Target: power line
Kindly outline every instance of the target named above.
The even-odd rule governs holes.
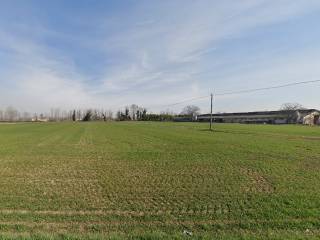
[[[304,81],[291,83],[280,85],[271,86],[267,87],[250,89],[235,91],[234,91],[219,93],[214,94],[214,96],[222,96],[239,94],[246,93],[261,91],[266,90],[270,90],[275,89],[288,87],[293,86],[306,84],[320,82],[320,79],[318,80]],[[186,102],[190,102],[196,100],[202,99],[210,97],[210,95],[204,95],[206,96],[201,96],[183,100],[184,101],[177,102],[172,104],[164,105],[161,107],[166,107],[178,105]]]
[[[261,88],[250,89],[244,90],[234,91],[222,93],[215,94],[215,96],[219,96],[232,95],[236,94],[247,93],[259,91],[275,89],[288,87],[290,86],[294,86],[298,85],[307,84],[311,83],[320,82],[320,80],[310,80],[312,81],[307,81],[297,82],[286,84],[273,86]]]
[[[271,86],[267,87],[259,88],[247,89],[236,91],[225,92],[219,93],[214,94],[214,96],[225,96],[229,95],[242,94],[260,91],[276,89],[282,88],[299,85],[314,83],[320,82],[320,79],[318,80],[303,81],[291,83],[280,85]],[[187,99],[177,102],[171,104],[161,105],[152,105],[155,107],[162,107],[160,108],[166,107],[170,107],[182,104],[187,102],[191,102],[197,100],[208,98],[211,96],[209,95],[203,95],[205,96],[201,96]],[[152,106],[148,106],[151,107],[153,107]]]

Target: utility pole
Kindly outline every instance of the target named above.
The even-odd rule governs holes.
[[[213,103],[213,95],[211,92],[211,104],[210,119],[210,131],[212,131],[212,119],[213,121],[212,117]]]

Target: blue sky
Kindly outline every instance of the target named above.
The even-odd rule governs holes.
[[[49,111],[52,107],[64,109],[95,107],[116,110],[123,106],[134,103],[143,106],[154,112],[168,110],[178,112],[187,104],[199,105],[203,113],[209,110],[209,98],[171,107],[165,105],[190,98],[222,92],[279,85],[293,82],[320,79],[320,29],[317,25],[320,21],[320,1],[290,0],[265,1],[261,0],[225,1],[203,0],[196,1],[188,0],[146,1],[139,0],[103,1],[89,0],[83,1],[43,1],[33,0],[23,1],[1,0],[0,5],[0,80],[1,86],[0,107],[13,106],[22,111],[40,112]],[[219,97],[215,99],[214,110],[222,112],[278,109],[283,102],[298,102],[307,107],[320,108],[319,94],[320,84],[307,85],[254,93]]]

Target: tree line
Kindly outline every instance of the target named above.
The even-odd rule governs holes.
[[[198,106],[192,105],[185,106],[180,113],[175,113],[169,110],[156,113],[149,112],[146,108],[135,104],[131,104],[123,109],[119,110],[114,114],[114,111],[103,109],[83,109],[63,110],[59,108],[52,108],[46,113],[39,113],[21,112],[11,106],[4,109],[0,109],[0,121],[12,122],[23,121],[27,122],[30,121],[109,121],[113,120],[120,121],[175,121],[182,120],[191,121],[196,119],[196,116],[200,114],[200,109]],[[301,104],[297,103],[284,103],[279,110],[288,112],[288,116],[293,117],[295,116],[294,110],[306,109]]]
[[[2,110],[0,108],[0,121],[12,122],[25,121],[25,122],[32,121],[109,121],[113,120],[122,121],[172,121],[178,118],[187,118],[194,119],[194,117],[200,113],[200,108],[196,106],[190,105],[183,108],[179,114],[172,112],[168,111],[163,111],[159,113],[155,113],[149,112],[146,108],[133,104],[128,106],[121,110],[118,110],[115,115],[112,110],[98,109],[84,109],[62,110],[59,108],[51,108],[49,112],[45,113],[39,113],[21,112],[14,108],[10,106]]]

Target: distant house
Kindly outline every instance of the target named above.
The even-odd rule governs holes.
[[[50,120],[47,118],[40,118],[34,117],[36,118],[32,118],[31,121],[34,122],[47,122]]]
[[[315,109],[302,109],[300,110],[290,110],[268,111],[244,112],[229,113],[225,113],[213,114],[213,121],[223,123],[252,123],[273,124],[280,124],[299,123],[303,123],[304,117],[314,112],[319,112]],[[197,116],[198,121],[203,122],[210,121],[210,114],[203,114]]]
[[[316,111],[313,112],[307,115],[303,118],[303,124],[308,125],[316,125],[320,124],[319,119],[320,121],[319,117],[320,119],[320,113]]]

